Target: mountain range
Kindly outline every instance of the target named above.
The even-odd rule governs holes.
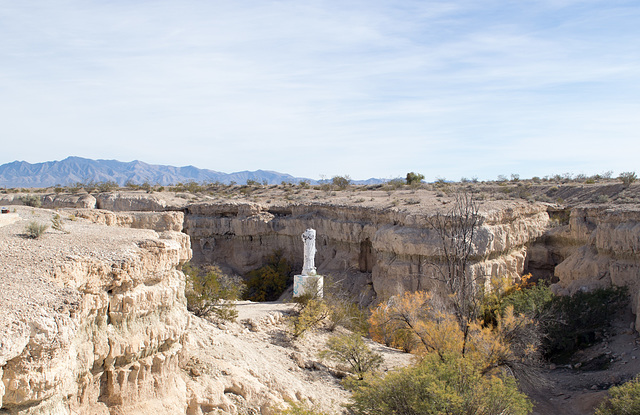
[[[205,169],[200,169],[193,166],[178,167],[166,165],[155,165],[136,160],[129,162],[123,162],[115,160],[96,160],[72,156],[59,161],[51,161],[33,164],[23,161],[16,161],[0,165],[0,187],[10,188],[23,187],[50,187],[56,185],[68,185],[78,183],[95,183],[111,181],[123,186],[128,182],[139,184],[145,183],[167,185],[190,182],[218,182],[226,184],[232,183],[245,184],[249,179],[260,183],[277,184],[284,182],[297,183],[303,180],[315,185],[317,181],[272,171],[261,170],[226,173]],[[371,179],[363,181],[354,181],[354,183],[362,184],[381,183],[380,179]]]

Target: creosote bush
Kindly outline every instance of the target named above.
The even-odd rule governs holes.
[[[528,398],[518,390],[515,379],[500,375],[484,376],[476,360],[456,354],[446,354],[442,359],[434,355],[428,355],[419,364],[388,373],[384,378],[368,376],[355,388],[349,409],[358,415],[385,415],[404,414],[411,415],[426,414],[523,415],[531,411],[532,405]]]
[[[48,227],[48,225],[38,223],[37,221],[32,221],[27,224],[25,229],[26,233],[26,236],[30,238],[35,239],[39,238],[46,230]]]
[[[241,282],[237,279],[224,275],[218,267],[214,266],[210,266],[203,270],[193,266],[188,263],[183,266],[183,271],[187,278],[187,285],[185,294],[187,299],[187,307],[189,311],[200,317],[205,317],[214,316],[223,320],[235,320],[238,316],[233,301],[238,299],[243,287]]]
[[[303,308],[299,310],[298,314],[290,318],[289,322],[290,324],[290,333],[295,338],[300,338],[308,331],[318,327],[329,315],[329,309],[324,301],[316,298],[312,298],[307,301]]]
[[[624,172],[620,174],[618,178],[623,182],[623,186],[628,188],[631,184],[637,180],[637,176],[635,172]]]
[[[613,387],[609,389],[609,398],[600,405],[596,410],[595,415],[635,415],[640,414],[640,377],[636,377],[636,378],[622,385]]]
[[[329,338],[326,345],[327,349],[320,352],[320,357],[338,361],[349,366],[350,371],[356,375],[359,380],[363,379],[365,374],[378,368],[382,364],[383,359],[381,354],[373,351],[364,341],[360,335],[356,333],[349,333],[347,334],[335,335]]]

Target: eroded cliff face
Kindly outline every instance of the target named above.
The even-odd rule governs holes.
[[[429,218],[436,210],[412,211],[318,204],[294,204],[282,206],[266,206],[254,203],[198,203],[185,208],[185,232],[191,236],[195,261],[202,263],[218,263],[242,274],[263,264],[264,258],[279,249],[300,269],[303,256],[300,235],[309,227],[317,230],[317,246],[316,265],[320,273],[342,277],[357,291],[368,290],[367,297],[379,296],[386,297],[408,290],[414,290],[431,287],[435,270],[441,260],[437,233],[429,224]],[[517,278],[523,271],[527,243],[542,235],[546,229],[548,221],[546,206],[535,204],[514,202],[495,204],[481,203],[482,224],[479,228],[473,249],[471,272],[488,278],[504,275]]]
[[[178,355],[188,318],[184,293],[184,276],[177,268],[191,257],[188,235],[171,231],[161,232],[102,226],[77,220],[64,222],[69,233],[50,231],[37,241],[19,237],[20,223],[4,226],[1,233],[3,249],[0,253],[2,292],[0,296],[0,325],[3,329],[0,346],[0,412],[15,414],[113,414],[184,413],[186,409],[186,388],[178,367]],[[20,214],[25,218],[46,220],[53,212],[39,210]]]
[[[589,206],[572,208],[568,223],[555,231],[555,246],[562,246],[564,250],[564,259],[555,268],[555,275],[558,280],[557,291],[564,294],[574,292],[580,289],[589,289],[613,285],[628,287],[631,295],[632,307],[636,316],[640,316],[640,209],[636,206],[618,206],[614,207]],[[636,328],[640,327],[640,317],[638,317]]]

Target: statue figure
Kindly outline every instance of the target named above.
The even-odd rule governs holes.
[[[315,245],[316,231],[313,229],[307,229],[302,235],[302,239],[304,243],[304,262],[303,266],[302,275],[307,276],[312,276],[316,275],[315,260],[316,249]]]

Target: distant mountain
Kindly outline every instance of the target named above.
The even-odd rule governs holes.
[[[113,181],[122,186],[129,181],[138,184],[146,182],[153,184],[167,185],[191,181],[200,182],[219,182],[227,184],[234,182],[244,185],[249,179],[261,183],[265,181],[269,184],[280,184],[282,181],[296,183],[302,180],[308,180],[311,184],[316,182],[313,180],[294,177],[288,174],[262,170],[237,172],[229,174],[211,170],[197,168],[193,166],[177,167],[165,165],[152,165],[140,161],[122,162],[115,160],[96,160],[77,157],[69,157],[60,161],[52,161],[32,164],[24,161],[15,161],[0,166],[0,187],[49,187],[57,184],[66,185],[80,183]]]

